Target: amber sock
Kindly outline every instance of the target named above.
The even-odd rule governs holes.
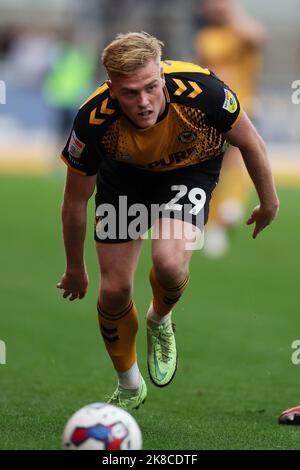
[[[138,325],[137,311],[132,301],[122,310],[113,314],[101,308],[101,299],[97,305],[100,330],[105,343],[106,348],[115,368],[119,372],[126,372],[133,366],[136,361],[136,337]]]
[[[153,307],[155,314],[163,316],[169,313],[178,301],[187,286],[189,279],[188,273],[178,285],[172,286],[162,286],[157,279],[153,267],[150,274],[150,282],[152,287],[153,295]]]

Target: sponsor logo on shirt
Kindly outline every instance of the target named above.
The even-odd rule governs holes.
[[[122,155],[118,158],[122,161],[127,161],[131,160],[131,156],[127,154],[123,154],[125,155]]]
[[[85,144],[81,141],[80,141],[76,135],[74,129],[73,131],[70,140],[68,148],[68,152],[70,156],[76,159],[79,159],[85,147]]]
[[[192,157],[193,157],[194,151],[195,153],[196,146],[172,154],[170,154],[166,157],[159,160],[154,161],[146,165],[145,167],[151,169],[151,168],[164,167],[179,164]]]

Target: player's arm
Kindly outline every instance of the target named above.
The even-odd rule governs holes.
[[[236,125],[229,131],[224,134],[227,141],[232,145],[239,148],[243,157],[247,170],[254,184],[260,201],[260,205],[254,209],[246,224],[251,224],[255,222],[255,227],[253,233],[253,239],[268,225],[271,223],[276,216],[279,206],[279,200],[276,191],[270,165],[267,157],[265,145],[255,128],[245,113],[243,113]]]
[[[259,48],[263,47],[266,41],[266,34],[264,28],[259,24],[253,21],[243,21],[245,22],[235,23],[234,25],[234,29],[236,33],[240,36],[242,40],[250,46],[254,48]]]
[[[265,43],[267,37],[265,27],[259,22],[254,18],[249,15],[240,5],[236,4],[230,16],[230,23],[236,34],[239,38],[252,47],[257,48],[261,48]]]
[[[63,235],[66,258],[66,270],[61,280],[56,286],[64,291],[63,297],[66,298],[70,296],[70,300],[79,299],[83,298],[86,293],[88,285],[88,277],[85,266],[84,257],[84,243],[86,231],[87,204],[94,191],[96,182],[96,175],[90,176],[86,176],[78,174],[68,168],[62,208],[62,217]]]

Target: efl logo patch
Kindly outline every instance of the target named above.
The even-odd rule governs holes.
[[[237,110],[238,105],[236,100],[234,96],[228,89],[224,89],[225,95],[225,100],[223,105],[223,109],[227,110],[228,112],[233,113]]]
[[[69,144],[68,149],[68,151],[69,155],[76,159],[79,159],[85,147],[85,144],[78,139],[76,135],[74,130],[73,130]]]

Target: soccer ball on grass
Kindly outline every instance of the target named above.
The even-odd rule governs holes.
[[[138,450],[142,448],[142,438],[140,429],[134,418],[127,412],[116,406],[104,403],[94,403],[85,406],[73,414],[68,421],[63,432],[63,448],[71,450]]]

